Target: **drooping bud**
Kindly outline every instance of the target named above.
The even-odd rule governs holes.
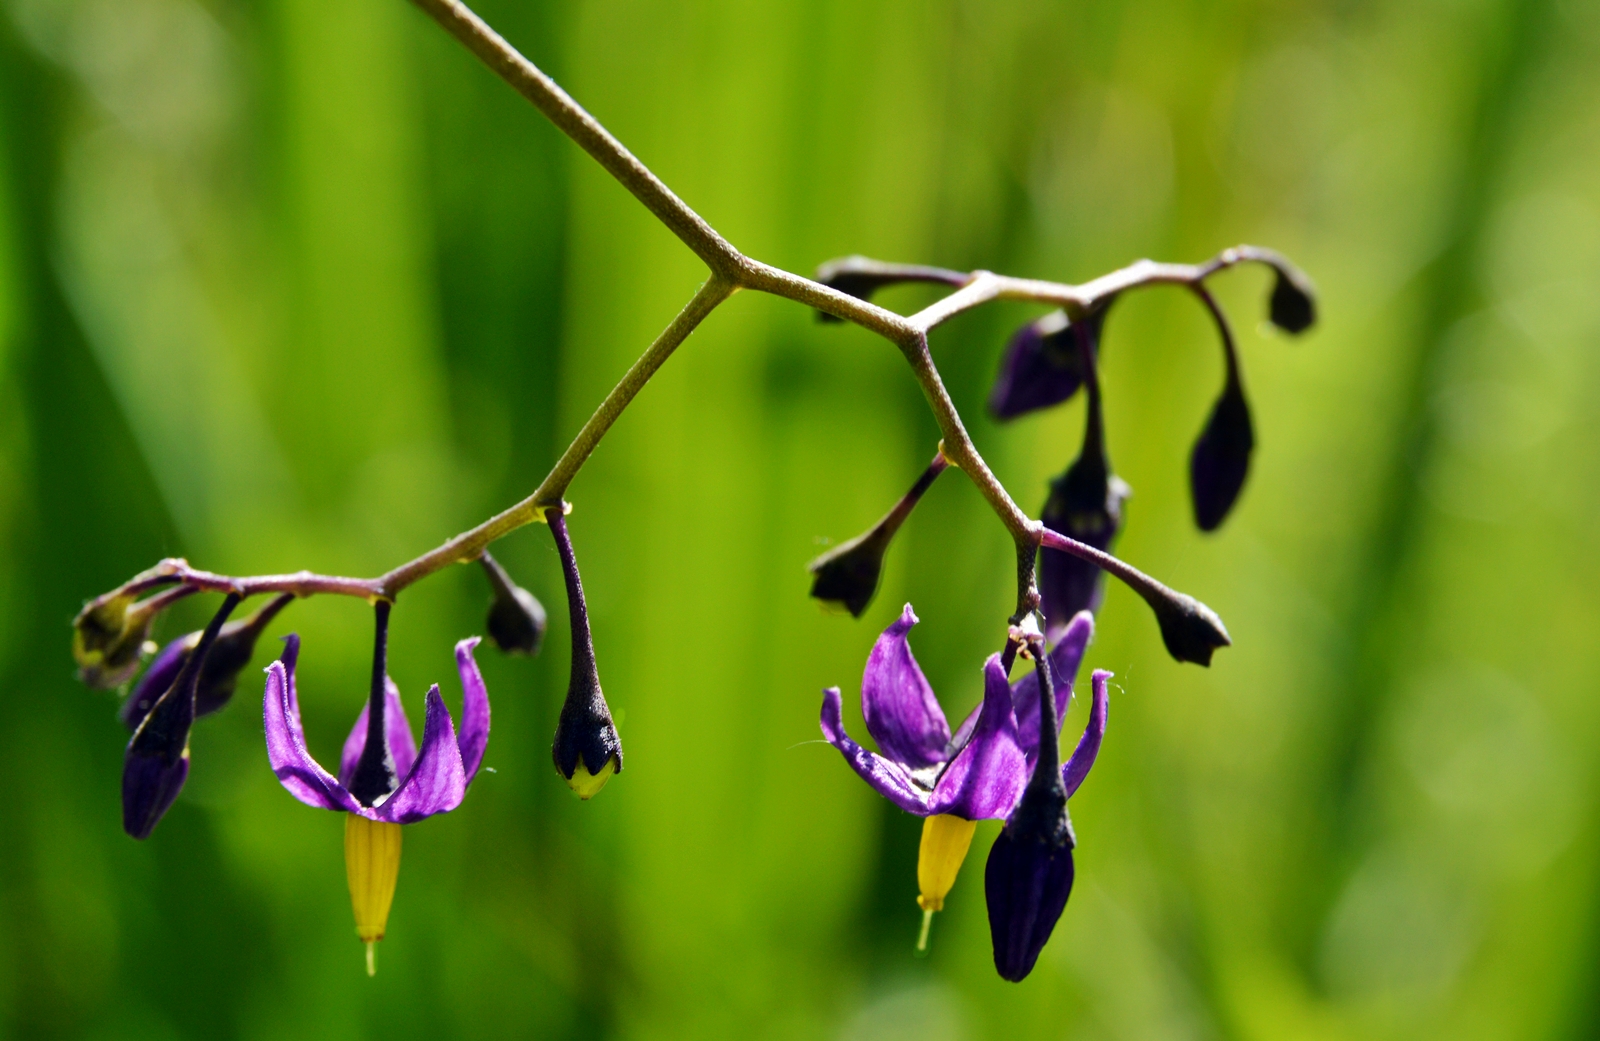
[[[917,873],[919,888],[918,904],[924,913],[916,951],[920,954],[926,953],[933,913],[943,910],[944,900],[953,885],[970,847],[977,822],[951,814],[937,814],[926,817],[920,843]]]
[[[486,551],[478,558],[490,580],[494,593],[485,624],[491,638],[503,653],[532,656],[538,653],[547,628],[547,614],[541,603],[530,592],[514,583],[504,568]]]
[[[1170,654],[1178,661],[1208,666],[1216,649],[1231,645],[1231,640],[1219,616],[1207,606],[1194,598],[1157,584],[1157,589],[1138,589],[1155,613],[1164,643]]]
[[[1066,401],[1076,393],[1085,376],[1084,356],[1078,342],[1080,332],[1087,337],[1090,357],[1097,357],[1103,323],[1112,301],[1107,301],[1077,323],[1071,322],[1064,311],[1054,311],[1024,326],[1015,333],[1009,342],[989,400],[990,411],[997,419],[1008,420],[1029,412]]]
[[[1112,472],[1105,445],[1103,412],[1094,356],[1086,328],[1079,326],[1077,335],[1088,397],[1085,435],[1079,456],[1062,476],[1052,483],[1050,495],[1040,516],[1044,526],[1108,553],[1122,528],[1124,503],[1132,490]],[[1097,609],[1102,593],[1101,569],[1092,562],[1054,549],[1040,550],[1040,590],[1050,638],[1055,640],[1079,611]]]
[[[234,693],[240,673],[249,664],[259,637],[271,621],[295,596],[291,593],[283,593],[274,598],[247,618],[226,624],[210,649],[200,675],[195,698],[196,718],[216,712],[226,705]],[[156,656],[119,710],[119,717],[130,730],[136,730],[152,707],[171,686],[202,637],[202,632],[195,631],[170,641]]]
[[[568,691],[559,718],[551,752],[556,769],[579,797],[586,800],[596,795],[614,773],[622,772],[622,748],[598,678],[591,631],[580,577],[564,515],[560,509],[547,510],[547,519],[561,558],[567,592],[572,635],[572,657]]]
[[[387,638],[392,601],[378,600],[375,604],[375,640],[371,681],[367,711],[367,730],[361,752],[346,788],[353,797],[364,806],[372,807],[396,790],[398,779],[394,755],[388,739],[387,707],[388,703]]]
[[[1229,378],[1192,450],[1190,462],[1190,480],[1195,523],[1203,531],[1213,531],[1221,525],[1237,500],[1247,477],[1254,443],[1252,422],[1248,405],[1236,371],[1230,370]]]
[[[375,975],[375,944],[383,939],[397,881],[402,844],[402,826],[396,823],[371,820],[354,812],[346,815],[346,825],[344,842],[348,882],[358,937],[366,946],[366,966],[369,977]]]
[[[910,282],[938,283],[956,286],[964,285],[969,277],[965,274],[940,268],[918,265],[889,264],[859,256],[850,256],[825,262],[816,270],[815,281],[838,291],[865,301],[870,299],[877,290],[888,286]],[[837,322],[842,320],[819,309],[817,313],[818,320],[824,322]]]
[[[810,594],[814,599],[842,606],[853,616],[860,617],[875,595],[881,574],[884,556],[894,536],[924,494],[949,463],[941,452],[934,459],[910,490],[873,528],[814,559],[807,567],[815,576]]]
[[[1272,323],[1289,334],[1299,334],[1310,328],[1316,321],[1315,290],[1304,274],[1286,262],[1273,263],[1275,278],[1269,301],[1269,316]]]
[[[169,689],[147,713],[127,746],[122,784],[123,818],[125,831],[136,839],[145,839],[171,805],[186,780],[190,765],[189,735],[195,716],[196,692],[205,661],[224,624],[241,597],[230,593],[208,626]]]
[[[1072,851],[1076,843],[1067,809],[1067,794],[1062,776],[1058,739],[1047,726],[1041,731],[1038,757],[1026,789],[991,850],[984,877],[995,965],[1001,977],[1017,983],[1029,974],[1068,901],[1074,877]],[[1042,641],[1036,640],[1029,645],[1037,665],[1041,720],[1057,719],[1053,682]]]

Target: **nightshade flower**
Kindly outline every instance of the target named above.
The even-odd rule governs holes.
[[[306,805],[347,813],[345,839],[347,874],[359,938],[366,944],[368,975],[375,973],[375,942],[383,939],[398,872],[401,844],[400,826],[455,809],[479,769],[488,738],[490,713],[486,689],[472,653],[480,638],[462,639],[454,649],[464,692],[461,727],[457,733],[436,684],[427,692],[423,738],[419,749],[402,708],[398,687],[385,675],[388,603],[379,601],[373,691],[343,747],[337,778],[327,772],[307,751],[293,677],[300,645],[297,635],[286,636],[282,658],[268,666],[264,706],[266,740],[271,768],[285,788]]]
[[[970,846],[976,820],[1008,817],[1020,799],[1039,746],[1040,719],[1037,675],[1033,673],[1010,685],[998,653],[984,663],[985,697],[952,736],[945,715],[912,653],[906,635],[918,620],[908,603],[901,616],[882,633],[870,655],[863,675],[862,706],[866,725],[882,754],[867,751],[849,737],[842,726],[840,690],[826,689],[820,718],[823,735],[867,783],[902,810],[925,818],[918,863],[919,905],[925,912],[917,949],[925,949],[933,912],[940,911]],[[1094,626],[1086,611],[1073,619],[1048,661],[1059,686],[1069,690]]]
[[[1058,742],[1046,741],[1041,748],[1024,794],[992,847],[985,869],[985,890],[996,970],[1005,979],[1018,983],[1030,973],[1067,902],[1074,879],[1073,849],[1076,843],[1066,803],[1086,777],[1098,753],[1106,725],[1110,673],[1097,669],[1092,676],[1093,701],[1088,725],[1067,765],[1060,767]],[[1044,676],[1036,686],[1041,716],[1055,708],[1052,677]]]

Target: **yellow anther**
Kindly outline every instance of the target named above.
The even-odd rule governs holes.
[[[375,974],[375,943],[383,938],[397,880],[402,842],[401,826],[393,823],[373,821],[352,812],[347,815],[345,842],[347,875],[358,937],[367,945],[367,967],[369,976]]]
[[[945,813],[925,818],[918,860],[919,906],[926,912],[942,910],[945,897],[953,885],[973,838],[976,822]]]
[[[615,771],[616,762],[615,757],[608,759],[597,774],[591,774],[580,757],[572,776],[567,782],[572,790],[580,799],[589,800],[602,789]]]

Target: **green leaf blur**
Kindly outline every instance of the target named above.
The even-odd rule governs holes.
[[[256,691],[276,639],[264,639],[231,707],[196,726],[190,785],[148,843],[121,834],[116,701],[74,682],[68,623],[82,602],[170,553],[219,572],[377,574],[525,495],[598,400],[703,279],[697,260],[529,106],[402,0],[5,0],[0,5],[0,721],[0,1038],[682,1038],[1469,1039],[1589,1037],[1600,1029],[1600,814],[1592,765],[1600,748],[1600,459],[1600,6],[1575,0],[1222,3],[921,0],[483,0],[479,9],[743,251],[798,272],[843,253],[1080,281],[1142,256],[1191,262],[1245,240],[1285,250],[1319,282],[1321,326],[1295,341],[1263,327],[1270,272],[1233,271],[1214,283],[1239,328],[1259,447],[1239,508],[1213,537],[1191,529],[1185,462],[1223,377],[1208,318],[1176,289],[1122,299],[1107,326],[1104,381],[1111,457],[1135,491],[1119,553],[1218,610],[1236,641],[1207,671],[1170,662],[1142,602],[1113,586],[1087,664],[1117,672],[1106,750],[1074,806],[1080,882],[1037,971],[1019,987],[993,974],[980,879],[995,825],[983,824],[924,961],[914,960],[917,821],[887,807],[817,738],[821,687],[856,689],[867,647],[909,599],[923,619],[913,643],[949,713],[965,713],[1012,605],[1012,549],[968,482],[954,473],[935,485],[888,555],[881,592],[859,623],[810,602],[806,561],[873,523],[925,466],[937,432],[897,352],[855,327],[819,326],[805,307],[744,292],[713,314],[620,421],[569,492],[604,684],[627,748],[627,770],[584,805],[549,765],[568,652],[559,567],[543,527],[516,532],[494,552],[551,610],[551,638],[534,661],[479,650],[495,707],[485,772],[459,811],[411,829],[377,978],[367,979],[349,911],[338,817],[296,804],[267,770]],[[981,450],[1030,512],[1077,450],[1082,402],[1000,428],[982,410],[1005,336],[1040,310],[1002,304],[942,327],[933,351]],[[363,700],[371,614],[353,600],[296,603],[271,630],[303,634],[300,686],[312,750],[329,762]],[[452,642],[481,630],[489,593],[478,568],[455,568],[405,593],[394,615],[392,666],[416,723],[429,682],[459,706]],[[201,624],[216,597],[195,597],[162,623],[166,638]],[[879,294],[902,310],[933,298],[918,286]]]

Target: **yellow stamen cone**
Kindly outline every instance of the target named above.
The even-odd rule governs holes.
[[[579,759],[572,776],[567,782],[572,791],[582,800],[588,800],[600,791],[615,772],[616,761],[614,757],[605,762],[597,774],[591,774],[582,759]]]
[[[925,913],[917,947],[918,952],[925,952],[933,913],[943,909],[944,898],[952,887],[968,851],[977,823],[953,815],[941,814],[925,818],[919,853],[918,868],[919,895],[917,901]]]
[[[366,944],[368,975],[375,975],[375,943],[384,937],[399,868],[402,837],[400,824],[372,821],[357,814],[347,814],[345,837],[347,875],[358,937]]]

